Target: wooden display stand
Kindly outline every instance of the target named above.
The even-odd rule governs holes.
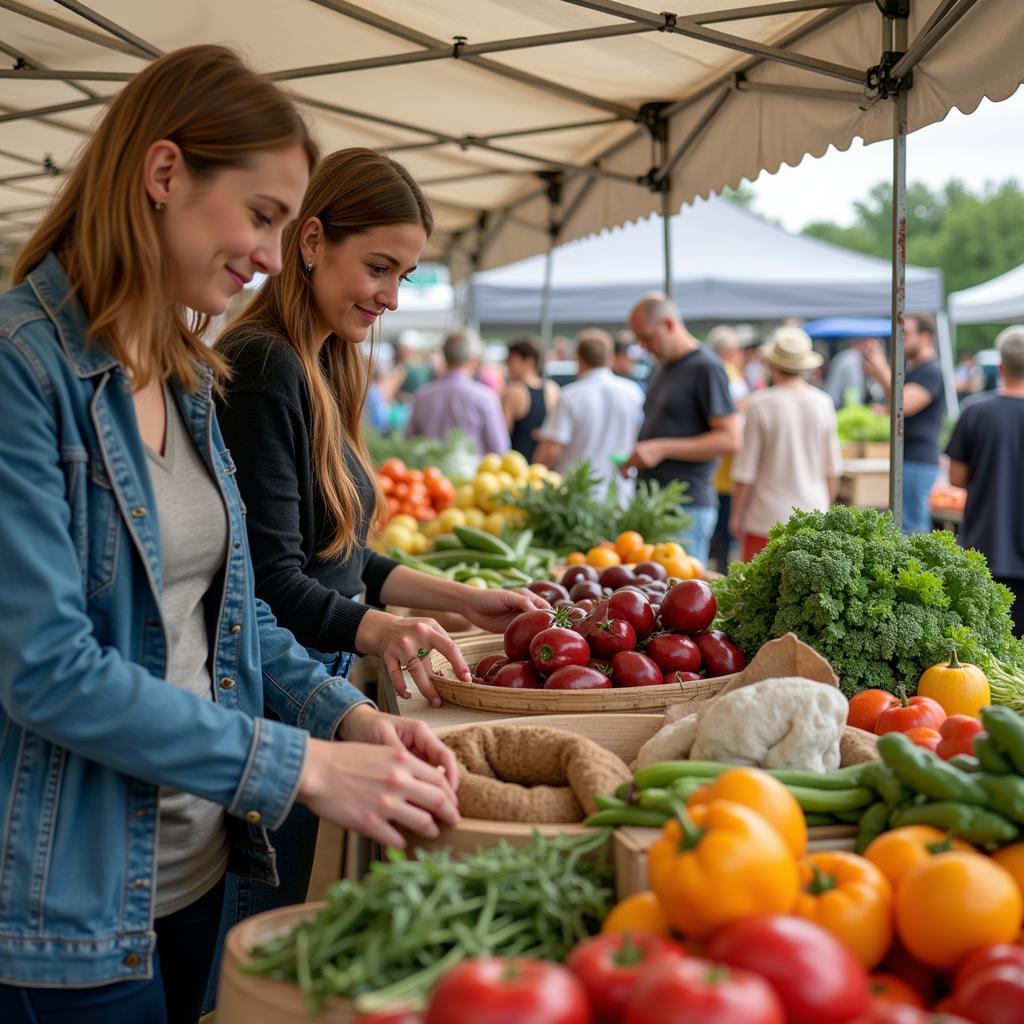
[[[885,459],[854,459],[845,461],[839,487],[838,500],[845,504],[858,507],[883,509],[888,507],[889,497],[889,460]]]

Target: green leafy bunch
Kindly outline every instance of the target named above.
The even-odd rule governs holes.
[[[765,642],[792,631],[830,661],[847,695],[868,687],[913,691],[923,670],[947,656],[954,642],[966,659],[992,659],[1014,666],[1024,665],[1024,650],[1013,636],[1009,608],[1013,597],[1005,587],[994,582],[983,555],[959,548],[951,534],[940,532],[903,537],[888,514],[838,505],[825,512],[794,512],[788,522],[773,527],[768,547],[750,563],[732,565],[728,577],[715,586],[721,626],[749,657]]]

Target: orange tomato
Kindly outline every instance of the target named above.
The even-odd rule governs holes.
[[[879,689],[866,689],[857,693],[850,699],[848,708],[847,725],[865,730],[874,734],[876,722],[882,713],[899,704],[899,699],[893,694],[887,691]]]
[[[433,506],[440,510],[449,507],[455,503],[456,493],[454,485],[444,477],[432,478],[427,480],[427,486]]]
[[[940,734],[937,730],[931,728],[918,726],[907,730],[904,735],[916,745],[925,749],[935,751],[942,738]]]
[[[380,475],[377,479],[378,486],[382,495],[386,496],[392,492],[394,486],[394,482],[392,478],[388,476]]]
[[[683,580],[695,578],[696,575],[690,560],[686,557],[662,559],[659,564],[664,568],[668,576],[677,578]]]
[[[992,859],[1011,874],[1024,896],[1024,842],[1018,842],[1001,848],[992,854]]]
[[[924,1000],[920,993],[913,987],[894,975],[883,972],[872,974],[869,979],[869,987],[872,1003],[900,1003],[924,1009],[926,1005]]]
[[[423,474],[424,480],[428,483],[433,480],[445,480],[447,479],[438,466],[429,466],[423,469]]]
[[[628,552],[624,558],[624,563],[635,564],[641,562],[651,561],[653,559],[654,545],[650,544],[642,544]]]
[[[399,514],[401,504],[398,499],[391,497],[386,498],[387,516],[389,518],[395,515]]]
[[[423,470],[419,469],[410,469],[407,473],[407,478],[410,483],[418,483],[422,484],[424,482],[425,478]]]
[[[756,768],[738,767],[724,772],[708,785],[702,787],[689,798],[688,807],[693,808],[714,800],[727,800],[742,804],[757,812],[777,830],[796,857],[801,857],[806,853],[807,839],[806,819],[800,806],[784,785],[772,776]]]
[[[642,891],[627,897],[615,905],[605,919],[601,929],[602,934],[619,934],[623,933],[640,934],[649,934],[670,937],[672,933],[668,920],[655,894],[650,891]]]
[[[578,552],[573,552],[566,557],[566,565],[578,565],[587,563],[587,557],[584,553],[576,551]]]
[[[652,556],[654,561],[661,562],[664,560],[684,558],[686,554],[685,551],[681,545],[675,542],[666,542],[655,545]]]
[[[1015,942],[1024,919],[1024,901],[1013,877],[1007,870],[986,856],[955,851],[939,854],[913,868],[905,875],[896,891],[896,926],[901,942],[913,956],[932,967],[951,968],[970,952],[980,946]]]
[[[384,461],[381,465],[378,471],[380,475],[391,477],[394,481],[404,480],[408,471],[406,466],[402,460],[396,457],[392,457]]]
[[[587,553],[585,559],[587,563],[596,568],[606,568],[611,566],[620,565],[622,560],[614,548],[599,546],[590,549]]]
[[[395,482],[392,493],[399,501],[403,501],[408,498],[410,491],[410,485],[404,481]]]
[[[644,544],[644,539],[642,535],[636,531],[624,531],[616,538],[614,546],[623,561],[628,561],[627,557],[633,549],[638,547]]]
[[[889,881],[893,888],[897,889],[905,876],[914,868],[929,861],[937,854],[951,850],[963,852],[976,852],[974,848],[962,840],[951,837],[939,829],[926,825],[903,826],[883,834],[872,841],[864,852],[864,856],[876,866]]]
[[[435,518],[435,510],[428,504],[421,504],[411,507],[411,513],[418,522],[424,522]]]

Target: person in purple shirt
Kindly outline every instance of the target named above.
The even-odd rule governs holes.
[[[446,371],[439,379],[423,386],[416,392],[406,430],[406,437],[421,436],[444,440],[451,431],[458,429],[474,442],[480,454],[506,452],[510,447],[510,440],[499,398],[496,392],[473,379],[473,369],[482,348],[477,332],[467,329],[450,333],[445,339],[442,348]]]

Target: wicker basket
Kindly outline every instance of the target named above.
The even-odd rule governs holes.
[[[574,713],[620,713],[664,711],[670,705],[703,701],[717,694],[733,676],[726,676],[677,684],[578,691],[531,689],[513,689],[466,682],[456,679],[447,661],[435,651],[431,657],[431,679],[443,700],[459,706],[480,711],[522,715],[552,715]],[[470,667],[486,655],[503,653],[503,637],[493,634],[484,634],[461,641],[458,646]]]

